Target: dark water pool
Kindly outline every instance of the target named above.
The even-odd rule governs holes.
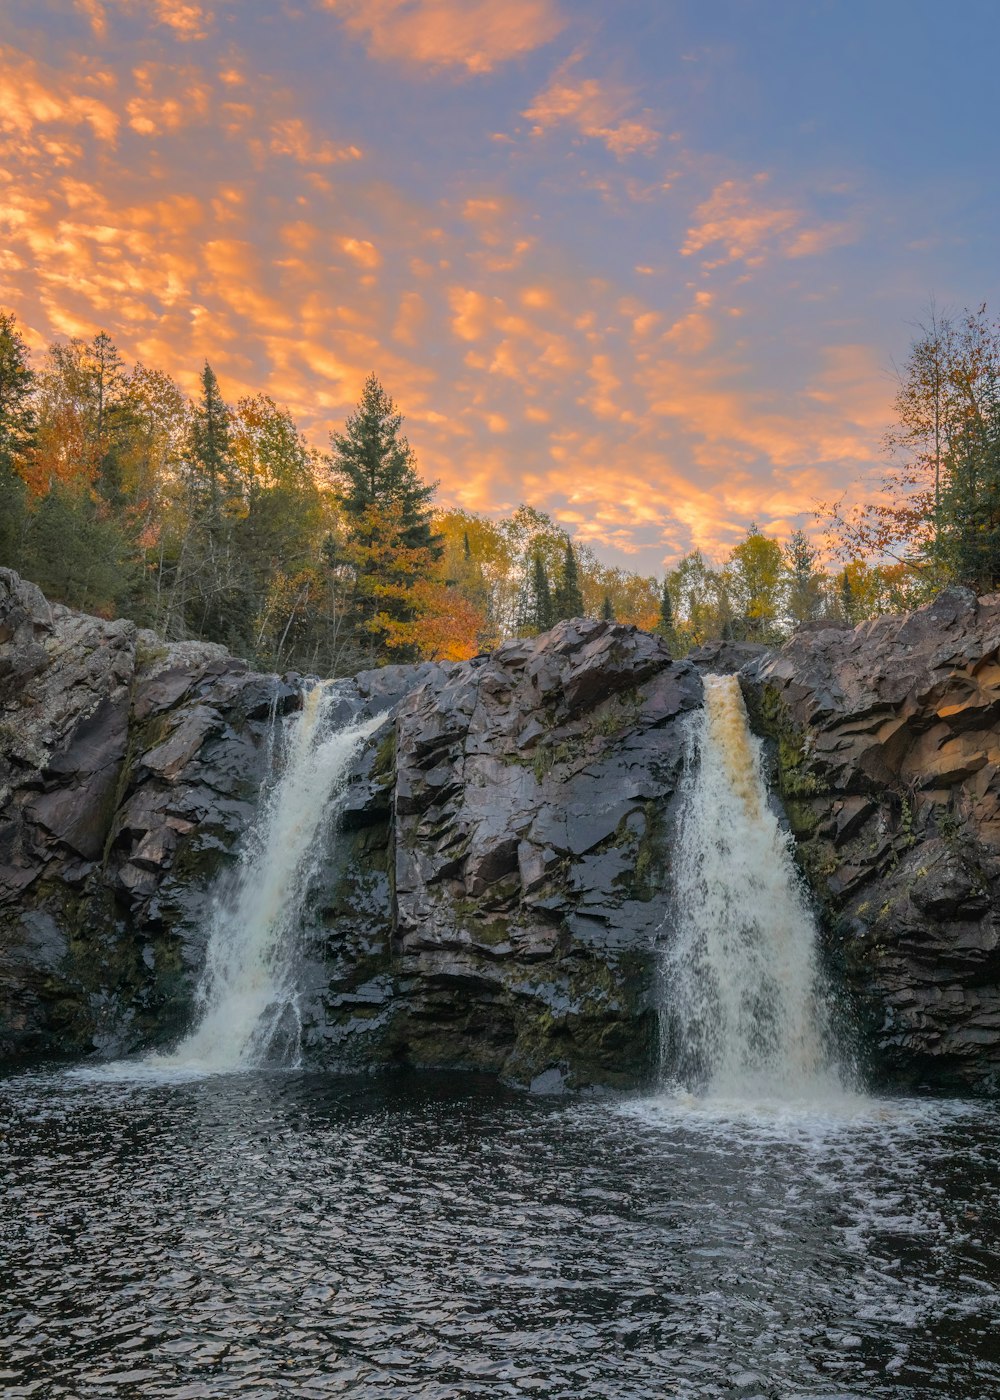
[[[993,1108],[957,1103],[836,1104],[820,1110],[743,1112],[668,1100],[566,1102],[515,1096],[480,1080],[431,1076],[357,1081],[282,1074],[139,1083],[42,1072],[0,1081],[3,1176],[0,1299],[0,1392],[6,1397],[398,1397],[413,1400],[522,1396],[638,1400],[642,1397],[951,1397],[1000,1397],[1000,1116]]]

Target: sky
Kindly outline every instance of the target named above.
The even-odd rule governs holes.
[[[994,101],[1000,10],[989,0],[587,0],[0,0],[0,299],[38,349],[55,337],[109,331],[127,357],[171,372],[189,393],[207,357],[230,400],[262,390],[288,406],[316,445],[345,420],[372,370],[398,402],[423,475],[439,482],[439,502],[498,515],[525,501],[545,510],[606,561],[657,573],[694,547],[720,560],[753,523],[784,539],[798,525],[815,534],[817,507],[874,491],[898,366],[932,297],[943,310],[998,303],[1000,211]]]

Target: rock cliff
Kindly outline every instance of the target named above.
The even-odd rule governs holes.
[[[1000,595],[978,599],[965,590],[948,590],[929,606],[906,616],[882,618],[852,630],[812,627],[799,632],[779,653],[753,660],[740,674],[755,726],[774,740],[778,784],[807,876],[822,905],[829,953],[862,1013],[873,1068],[880,1077],[943,1088],[972,1087],[994,1092],[1000,1087]]]
[[[538,1086],[639,1083],[656,1062],[655,947],[670,931],[670,858],[685,714],[701,702],[701,671],[739,669],[754,726],[770,738],[777,784],[820,910],[834,976],[859,1009],[875,1074],[887,1080],[945,1088],[1000,1089],[1000,600],[950,590],[922,611],[849,629],[804,628],[778,654],[724,644],[677,663],[657,638],[617,624],[578,620],[466,663],[390,667],[339,683],[338,719],[381,714],[387,718],[357,759],[309,908],[302,990],[303,1044],[309,1063],[333,1067],[396,1063],[487,1069]],[[205,949],[207,903],[247,832],[284,718],[301,704],[302,678],[257,675],[216,645],[162,642],[152,634],[51,606],[33,586],[0,569],[0,1057],[115,1055],[174,1040],[187,1025]]]
[[[700,679],[652,636],[610,623],[577,622],[462,665],[392,667],[357,677],[341,686],[342,716],[386,712],[387,719],[357,763],[311,911],[303,1001],[305,1051],[318,1064],[390,1061],[492,1069],[519,1081],[632,1083],[649,1069],[655,1052],[651,950],[667,911],[669,807],[682,760],[678,719],[700,699]],[[176,1037],[186,1023],[204,950],[206,900],[246,831],[270,758],[274,726],[301,702],[299,678],[258,675],[214,645],[164,643],[124,621],[107,622],[48,605],[35,587],[0,569],[0,1055],[119,1054]]]

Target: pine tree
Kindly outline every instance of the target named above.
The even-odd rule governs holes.
[[[799,626],[818,617],[822,607],[822,577],[815,567],[817,554],[800,528],[793,533],[786,549],[786,554],[790,575],[787,596],[788,613],[795,624]]]
[[[561,575],[553,601],[554,619],[558,621],[582,616],[584,612],[584,603],[579,581],[578,565],[571,541],[566,539]]]
[[[666,635],[674,630],[673,605],[666,577],[662,586],[657,631],[662,635]]]
[[[26,493],[20,470],[33,446],[36,429],[36,419],[32,398],[34,375],[29,363],[27,346],[17,329],[13,314],[0,312],[0,563],[15,564],[19,562],[18,551],[24,518]]]
[[[654,631],[666,641],[672,652],[677,655],[678,639],[674,618],[673,602],[669,587],[668,579],[664,577],[660,596],[659,613]]]
[[[415,455],[401,429],[403,418],[376,376],[372,373],[366,381],[357,409],[346,421],[343,433],[331,433],[333,475],[339,484],[342,505],[349,520],[358,521],[373,508],[398,510],[402,524],[401,539],[408,548],[430,548],[438,558],[441,546],[433,533],[429,505],[436,487],[424,483],[417,472]]]
[[[191,454],[193,469],[193,482],[198,505],[205,511],[210,528],[218,528],[227,506],[231,504],[234,488],[234,470],[230,455],[230,435],[231,413],[222,396],[219,383],[207,360],[200,378],[201,394],[195,408],[191,426]]]
[[[420,480],[413,450],[401,431],[403,418],[374,373],[367,378],[358,407],[346,421],[344,432],[331,434],[331,464],[347,526],[346,554],[351,558],[355,582],[349,625],[360,654],[371,664],[387,659],[390,646],[394,660],[406,661],[417,654],[399,641],[417,618],[413,586],[428,581],[444,549],[433,529],[429,506],[435,487]]]
[[[532,605],[530,623],[538,634],[547,631],[554,625],[556,617],[548,575],[543,557],[537,550],[532,556]]]
[[[17,475],[18,465],[32,445],[36,427],[36,420],[32,398],[35,376],[30,366],[27,347],[16,326],[16,320],[12,314],[0,312],[0,478]]]
[[[605,592],[602,602],[601,615],[602,620],[609,622],[615,621],[615,615],[613,603],[610,593]]]

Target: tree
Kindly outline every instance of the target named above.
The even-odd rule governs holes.
[[[553,599],[553,607],[554,621],[582,616],[584,609],[583,597],[580,585],[576,556],[571,541],[566,539],[559,581]]]
[[[547,569],[541,551],[536,551],[532,557],[530,579],[529,600],[526,610],[526,622],[528,629],[537,633],[547,632],[557,620]]]
[[[28,349],[16,326],[13,314],[0,312],[0,561],[11,563],[17,562],[25,513],[25,476],[35,440],[36,418],[33,400],[34,375],[29,362]]]
[[[614,606],[610,592],[605,592],[602,602],[601,609],[601,620],[609,622],[613,622],[616,620]]]
[[[785,583],[785,569],[781,548],[777,541],[763,536],[753,523],[748,530],[746,539],[733,549],[725,570],[725,578],[732,600],[733,617],[730,631],[735,637],[769,641],[776,639],[778,619],[782,609]],[[722,635],[728,635],[724,627]]]
[[[346,421],[344,432],[331,434],[331,467],[348,520],[358,522],[371,507],[396,509],[399,515],[401,540],[409,547],[428,547],[439,553],[439,543],[433,533],[429,504],[436,486],[423,483],[417,471],[415,455],[401,429],[403,418],[375,375],[371,373],[365,383],[357,409]]]
[[[793,533],[785,551],[789,575],[786,604],[789,617],[796,626],[818,618],[823,606],[823,576],[816,567],[817,553],[800,528]]]
[[[415,455],[402,431],[402,416],[374,373],[366,381],[356,411],[347,418],[343,432],[331,434],[331,468],[354,557],[355,587],[353,629],[358,638],[367,638],[370,665],[377,660],[377,637],[389,637],[379,618],[403,625],[413,621],[416,614],[403,582],[414,579],[411,566],[419,557],[424,577],[428,577],[442,553],[442,543],[434,533],[429,503],[436,487],[424,483],[417,472]]]
[[[654,631],[666,641],[673,651],[677,646],[678,638],[674,620],[673,602],[668,580],[665,576],[663,582],[660,596],[659,613]]]
[[[990,321],[984,305],[956,320],[931,308],[899,374],[895,405],[897,421],[884,437],[892,463],[883,475],[880,499],[847,513],[838,506],[826,513],[831,532],[842,557],[875,560],[893,559],[926,576],[932,585],[954,580],[986,592],[1000,584],[1000,324]]]

